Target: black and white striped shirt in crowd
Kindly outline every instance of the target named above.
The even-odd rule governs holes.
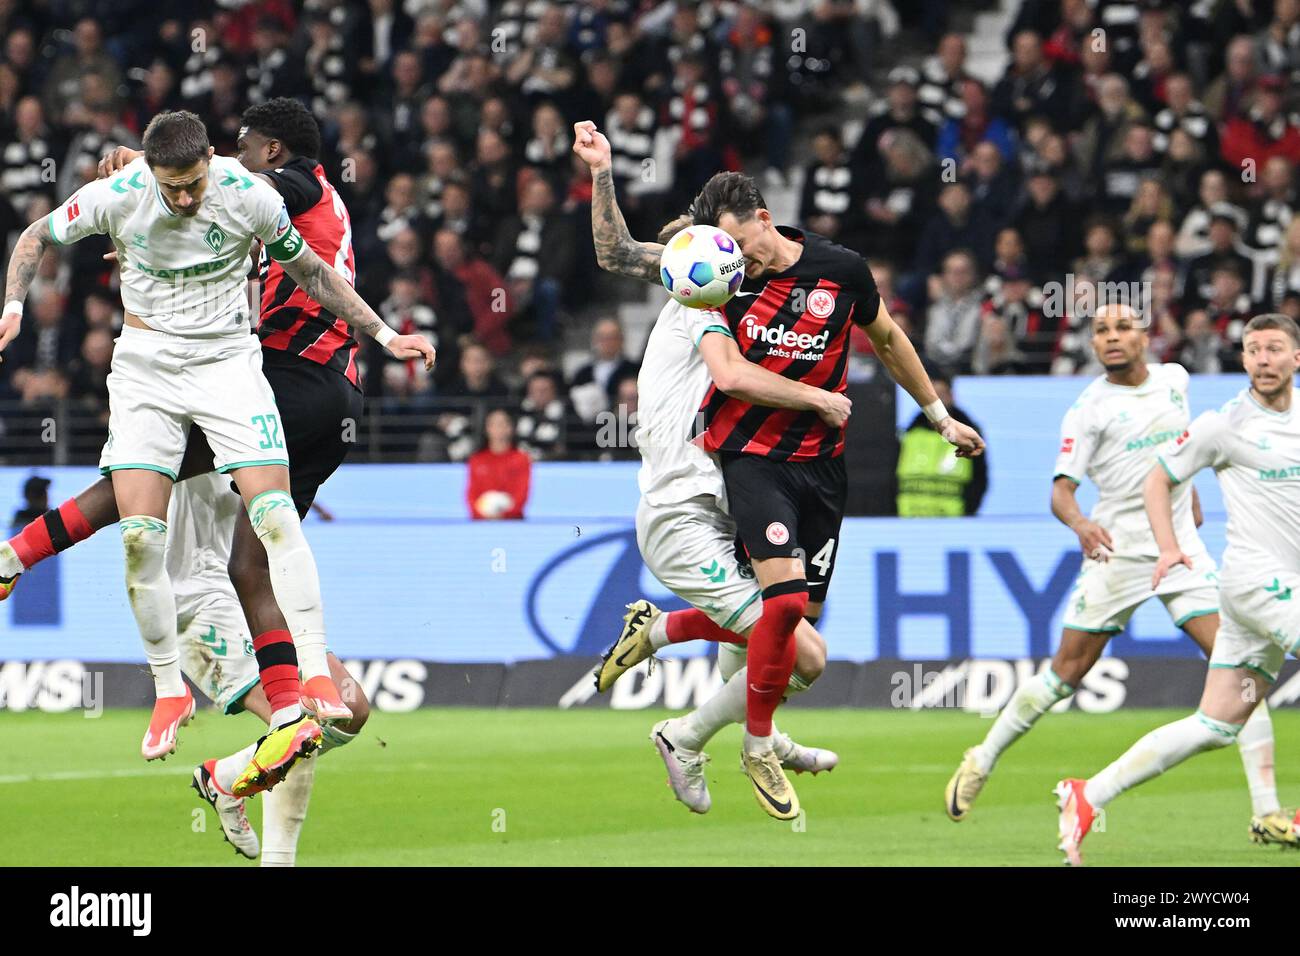
[[[1152,143],[1157,152],[1164,153],[1168,150],[1170,137],[1174,130],[1181,128],[1206,150],[1208,156],[1213,151],[1215,129],[1213,120],[1198,100],[1189,104],[1187,110],[1180,116],[1168,107],[1159,111],[1153,120],[1154,132]]]
[[[521,229],[516,239],[514,255],[508,268],[506,278],[513,280],[534,280],[539,272],[538,258],[542,244],[543,218],[536,215],[521,215]]]
[[[616,182],[621,188],[625,185],[634,192],[645,190],[640,186],[645,180],[646,172],[652,168],[647,161],[653,159],[655,150],[655,139],[658,128],[654,110],[644,105],[638,110],[635,122],[629,126],[623,124],[617,111],[611,110],[605,121],[605,134],[611,146],[612,171]]]
[[[804,216],[823,215],[844,216],[849,212],[852,201],[852,173],[846,158],[838,164],[832,165],[817,164],[809,167],[805,189],[805,202],[803,212]]]
[[[33,198],[41,194],[55,199],[55,180],[52,161],[46,166],[46,160],[50,159],[48,140],[39,136],[25,142],[20,140],[7,143],[0,154],[0,190],[8,199],[14,210],[21,215]]]
[[[533,43],[538,21],[546,8],[554,4],[567,9],[573,0],[507,0],[501,6],[494,24],[486,41],[494,55],[504,54],[511,59],[525,47]]]
[[[692,99],[690,114],[687,116],[687,109],[685,84],[675,79],[672,85],[672,95],[668,104],[668,114],[674,124],[680,126],[683,131],[688,129],[701,134],[708,130],[711,121],[708,108],[711,90],[706,82],[696,83],[689,92]]]
[[[921,71],[922,80],[918,90],[918,98],[921,115],[939,130],[949,119],[962,119],[966,111],[961,95],[961,83],[967,78],[963,73],[950,78],[936,57],[931,57],[924,64]]]
[[[203,50],[192,52],[185,62],[182,69],[183,74],[179,87],[181,97],[186,100],[194,100],[199,99],[211,93],[214,86],[213,67],[224,58],[224,51],[216,45],[209,45]]]
[[[329,44],[323,52],[309,52],[305,64],[313,92],[312,109],[318,115],[328,114],[331,107],[337,107],[351,99],[351,81],[348,57],[343,38],[337,33],[332,36]],[[266,94],[259,90],[255,102],[265,101]],[[265,89],[269,90],[271,78],[266,78]],[[250,97],[254,95],[250,89]]]

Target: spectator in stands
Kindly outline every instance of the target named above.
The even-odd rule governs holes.
[[[533,113],[531,135],[523,147],[523,163],[544,177],[558,194],[566,180],[571,159],[572,133],[560,112],[552,102],[540,103]]]
[[[1068,118],[1070,95],[1065,76],[1043,56],[1042,40],[1039,34],[1031,30],[1025,30],[1016,34],[1012,42],[1012,58],[1004,75],[995,88],[992,103],[993,112],[1013,123],[1020,130],[1031,116],[1040,115],[1048,117],[1061,129]]]
[[[1256,85],[1249,110],[1230,119],[1224,125],[1221,146],[1221,154],[1225,162],[1238,169],[1257,170],[1274,157],[1281,157],[1293,166],[1300,162],[1300,129],[1283,109],[1285,82],[1281,76],[1269,75],[1260,78]]]
[[[1160,177],[1162,182],[1174,201],[1179,214],[1195,205],[1197,201],[1200,181],[1206,167],[1206,155],[1199,144],[1184,130],[1178,127],[1169,136],[1169,148],[1161,168]]]
[[[514,313],[506,280],[486,260],[467,251],[465,240],[452,229],[442,228],[434,236],[434,255],[439,267],[461,285],[473,323],[473,336],[495,355],[502,356],[510,350],[512,343],[507,327]]]
[[[986,292],[991,296],[997,293],[1004,277],[1011,275],[1028,277],[1030,275],[1029,262],[1022,237],[1012,226],[998,230],[994,248],[994,258],[985,285]]]
[[[862,201],[856,196],[852,172],[837,127],[827,126],[818,131],[812,142],[814,160],[806,168],[800,207],[800,219],[810,230],[842,243],[857,244],[852,240],[847,240],[846,233],[854,232],[857,225],[856,215]]]
[[[992,259],[993,225],[982,211],[974,207],[969,186],[959,182],[944,186],[939,195],[938,208],[928,221],[921,235],[916,256],[916,271],[929,276],[950,251],[964,247],[972,253],[979,268],[985,267]]]
[[[1254,268],[1253,262],[1239,246],[1238,232],[1243,224],[1244,215],[1239,208],[1225,203],[1211,207],[1209,232],[1210,248],[1208,252],[1191,260],[1188,267],[1183,294],[1184,306],[1189,310],[1203,306],[1210,298],[1214,270],[1225,265],[1231,266],[1249,287]]]
[[[954,450],[934,429],[924,414],[917,414],[900,440],[899,456],[896,468],[898,487],[897,512],[900,517],[946,517],[969,516],[977,513],[988,488],[988,467],[987,454],[974,459],[956,457]],[[931,369],[930,374],[936,393],[954,419],[978,430],[977,426],[965,411],[956,404],[952,389],[953,376],[943,369]]]
[[[67,396],[85,412],[93,416],[100,426],[107,427],[108,421],[109,395],[106,380],[110,371],[114,342],[112,333],[102,328],[92,328],[87,333],[81,344],[80,356],[70,364]]]
[[[970,78],[962,81],[961,90],[962,116],[948,119],[940,130],[936,147],[939,157],[954,160],[963,165],[970,159],[981,144],[986,143],[995,148],[1004,163],[1011,164],[1016,158],[1015,133],[1008,122],[990,111],[987,93],[983,85],[977,80]]]
[[[402,270],[393,274],[388,282],[388,295],[380,304],[377,310],[388,326],[397,330],[399,334],[421,333],[427,336],[439,353],[440,362],[455,361],[454,338],[443,325],[437,312],[427,304],[429,296],[421,296],[422,274],[413,270]],[[385,383],[389,381],[389,366],[396,366],[405,371],[414,384],[418,384],[416,391],[423,391],[432,384],[426,385],[422,379],[416,383],[413,366],[417,364],[393,359],[385,353],[375,350],[383,363],[381,374]]]
[[[59,399],[66,396],[68,387],[65,371],[80,348],[80,330],[63,321],[66,297],[50,289],[28,297],[28,313],[33,321],[25,322],[19,334],[6,350],[4,364],[11,367],[11,387],[25,405],[32,405],[50,399]]]
[[[994,374],[1020,373],[1035,374],[1048,374],[1057,353],[1060,321],[1045,312],[1043,295],[1026,274],[1015,268],[1003,275],[997,292],[985,302],[980,339],[973,362],[974,370]]]
[[[660,118],[661,124],[669,130],[674,142],[674,205],[684,208],[703,185],[724,164],[723,153],[719,146],[719,104],[708,78],[708,63],[699,53],[682,53],[673,68],[672,80]]]
[[[1290,73],[1300,69],[1300,2],[1296,0],[1275,0],[1273,7],[1273,18],[1266,29],[1257,34],[1256,43],[1264,71],[1281,74]]]
[[[1152,130],[1144,123],[1133,123],[1125,131],[1120,156],[1105,163],[1095,205],[1101,211],[1113,217],[1123,216],[1131,207],[1144,181],[1155,177],[1159,172],[1161,161],[1152,144]]]
[[[53,123],[75,122],[77,118],[76,110],[81,106],[80,94],[82,77],[93,74],[101,76],[108,91],[116,91],[121,82],[121,69],[116,60],[103,49],[102,29],[95,19],[88,17],[78,20],[72,32],[73,50],[57,58],[44,84],[44,101],[45,113]],[[75,111],[65,118],[65,111]]]
[[[564,457],[566,450],[566,431],[572,416],[571,410],[564,396],[559,376],[552,372],[538,371],[526,380],[524,397],[516,430],[520,446],[534,460],[551,460]]]
[[[672,163],[667,161],[669,152],[665,147],[670,135],[660,127],[655,110],[636,91],[624,91],[617,95],[606,118],[604,132],[611,145],[612,170],[620,206],[627,219],[632,235],[647,235],[656,230],[663,217],[663,205],[672,186]]]
[[[1027,182],[1026,194],[1011,221],[1024,240],[1031,274],[1037,277],[1053,276],[1065,272],[1072,257],[1079,251],[1081,244],[1078,229],[1073,225],[1080,221],[1081,211],[1061,190],[1057,179],[1044,168],[1032,173]]]
[[[1237,266],[1228,261],[1215,266],[1212,271],[1209,296],[1203,308],[1188,312],[1187,331],[1192,350],[1185,356],[1202,370],[1238,370],[1240,366],[1241,337],[1244,327],[1254,313],[1254,307],[1246,290],[1246,278]],[[1212,331],[1217,344],[1217,353],[1212,363],[1210,359],[1210,333],[1207,329]],[[1217,368],[1210,367],[1217,362]]]
[[[1216,124],[1202,103],[1195,99],[1192,80],[1186,73],[1174,73],[1165,82],[1165,102],[1163,108],[1154,113],[1153,126],[1155,130],[1154,144],[1157,151],[1165,155],[1169,149],[1171,136],[1175,130],[1182,130],[1201,146],[1203,156],[1218,156],[1218,140]]]
[[[618,382],[627,377],[635,378],[640,367],[626,357],[624,335],[620,322],[614,318],[602,318],[592,328],[590,360],[576,371],[570,384],[572,389],[593,383],[604,392],[607,400],[604,407],[608,408],[616,403]]]
[[[1228,206],[1228,192],[1227,179],[1221,171],[1214,169],[1205,171],[1200,178],[1198,186],[1197,203],[1185,215],[1180,226],[1176,247],[1179,256],[1188,259],[1205,254],[1211,250],[1210,232],[1211,210]]]
[[[1110,163],[1122,159],[1130,125],[1144,121],[1145,116],[1140,106],[1131,98],[1127,81],[1117,74],[1109,74],[1100,83],[1097,112],[1084,124],[1076,150],[1080,166],[1085,176],[1091,181],[1096,181]]]
[[[1146,255],[1149,232],[1154,224],[1161,223],[1167,226],[1174,216],[1174,204],[1156,175],[1140,178],[1136,192],[1122,218],[1122,233],[1126,238],[1125,251],[1128,256],[1141,257]],[[1171,243],[1173,234],[1170,226]]]
[[[57,141],[45,124],[42,106],[35,97],[27,96],[20,100],[15,109],[15,125],[0,154],[0,190],[16,212],[21,215],[36,196],[55,197],[55,173],[53,156],[62,154]]]
[[[546,98],[561,98],[572,86],[577,76],[577,67],[568,49],[565,10],[557,4],[551,3],[544,6],[537,20],[535,31],[506,69],[504,77],[507,84],[517,89],[530,102]]]
[[[892,130],[905,130],[915,135],[929,151],[935,148],[938,129],[922,114],[918,100],[919,73],[911,67],[901,66],[889,72],[886,101],[872,112],[850,156],[850,164],[863,178],[863,182],[870,182],[880,174],[881,159],[878,151],[882,135]]]
[[[1115,281],[1119,278],[1118,274],[1124,265],[1124,260],[1115,229],[1109,220],[1095,215],[1084,224],[1084,254],[1073,262],[1071,271],[1078,275],[1088,276],[1096,282]]]
[[[969,250],[959,249],[947,254],[930,296],[931,304],[927,312],[924,335],[925,355],[930,360],[950,368],[969,369],[980,328],[982,309],[982,296],[978,261]]]
[[[1202,98],[1206,110],[1216,123],[1225,123],[1245,113],[1259,73],[1257,54],[1253,39],[1248,36],[1237,36],[1232,39],[1227,47],[1225,72],[1209,84]]]
[[[1244,244],[1271,262],[1275,260],[1278,247],[1289,224],[1300,207],[1300,199],[1297,195],[1293,167],[1284,157],[1275,156],[1263,165],[1258,190],[1248,209],[1248,225],[1243,237]]]
[[[880,138],[880,152],[885,164],[882,177],[869,179],[855,168],[852,190],[866,198],[862,205],[863,227],[854,247],[867,256],[886,258],[903,264],[915,261],[919,239],[933,207],[930,197],[936,173],[932,155],[918,136],[905,128],[886,131]]]
[[[967,43],[964,36],[958,33],[948,33],[940,38],[934,55],[925,59],[921,72],[921,86],[917,89],[923,117],[937,129],[942,129],[949,121],[959,119],[963,116],[966,108],[963,102],[963,86],[970,77],[966,70]]]
[[[1019,189],[1013,166],[1005,161],[1002,152],[993,142],[985,141],[976,144],[961,167],[961,175],[970,190],[973,204],[977,213],[994,228],[999,228],[1009,220],[1013,212]]]
[[[530,487],[532,459],[515,445],[515,422],[508,411],[498,408],[486,414],[483,446],[467,460],[467,501],[472,519],[523,519]]]
[[[519,304],[520,314],[533,336],[550,341],[557,335],[557,320],[562,292],[572,277],[575,261],[576,232],[573,222],[555,208],[554,190],[544,178],[534,176],[521,191],[517,214],[505,218],[497,232],[493,264],[509,283],[512,299]]]

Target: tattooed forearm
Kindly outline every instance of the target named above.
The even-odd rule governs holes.
[[[347,323],[351,328],[373,337],[385,326],[384,322],[366,303],[343,277],[308,248],[298,260],[283,264],[284,271],[313,299]]]
[[[615,199],[612,170],[604,169],[594,174],[593,181],[592,214],[593,235],[598,264],[607,271],[653,282],[659,281],[661,255],[664,247],[660,244],[638,242],[633,239]]]
[[[15,246],[7,271],[4,301],[24,301],[31,283],[35,276],[40,262],[47,247],[52,244],[46,218],[41,218],[27,227],[21,235]]]

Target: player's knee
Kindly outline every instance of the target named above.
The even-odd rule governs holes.
[[[152,579],[163,571],[165,559],[166,523],[149,517],[125,520],[121,535],[125,561],[126,580],[128,584]]]
[[[797,628],[804,614],[808,601],[807,582],[801,578],[772,584],[763,590],[763,607],[762,616],[774,622],[779,629],[791,633]]]
[[[342,728],[348,733],[354,734],[359,733],[368,720],[370,713],[370,705],[367,697],[359,682],[349,675],[340,688],[342,698],[352,712],[352,719]]]
[[[821,676],[825,669],[827,656],[827,649],[824,639],[818,634],[814,632],[810,634],[800,634],[795,667],[795,671],[804,682],[811,683]]]

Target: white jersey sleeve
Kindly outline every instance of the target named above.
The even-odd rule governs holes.
[[[1092,420],[1088,403],[1082,398],[1069,409],[1062,422],[1060,446],[1053,476],[1066,476],[1081,485],[1084,481],[1096,449],[1097,429]]]
[[[85,184],[49,215],[47,222],[50,233],[55,242],[61,245],[74,243],[88,236],[109,234],[111,230],[109,211],[118,197],[112,192],[110,180],[98,180]]]
[[[253,186],[239,193],[249,213],[253,234],[262,241],[269,256],[279,262],[292,262],[305,252],[305,243],[292,222],[283,199],[275,189],[259,178],[252,176]]]
[[[1190,479],[1203,468],[1212,467],[1218,470],[1227,464],[1229,426],[1226,417],[1220,411],[1207,411],[1196,418],[1176,441],[1173,448],[1158,459],[1170,478],[1177,483],[1182,483]]]
[[[725,318],[722,313],[709,309],[689,309],[688,325],[692,342],[697,349],[706,333],[715,332],[723,334],[730,338],[734,338]]]

